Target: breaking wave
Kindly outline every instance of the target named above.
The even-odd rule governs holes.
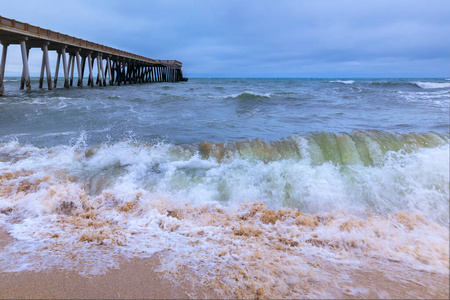
[[[271,94],[269,93],[259,93],[251,91],[245,91],[237,94],[233,94],[225,96],[224,98],[241,99],[259,99],[270,98]]]
[[[352,84],[356,81],[352,80],[334,80],[329,82],[333,83],[337,83],[348,84]]]
[[[423,89],[437,89],[450,88],[450,83],[431,82],[425,82],[421,81],[419,82],[414,82],[415,85]]]
[[[431,132],[402,134],[371,130],[347,133],[318,132],[271,141],[256,139],[225,143],[204,142],[190,145],[152,144],[130,140],[87,147],[83,137],[74,145],[40,148],[13,141],[0,144],[0,223],[16,241],[4,247],[0,261],[0,269],[9,271],[38,270],[52,267],[71,268],[83,273],[97,274],[117,265],[117,257],[146,257],[156,253],[163,253],[160,271],[176,275],[182,266],[192,271],[202,282],[215,288],[225,296],[250,298],[256,295],[269,298],[319,296],[312,287],[311,278],[337,284],[347,280],[342,276],[333,276],[324,266],[337,262],[344,268],[357,264],[369,264],[372,259],[388,259],[419,270],[448,274],[449,237],[449,135]]]

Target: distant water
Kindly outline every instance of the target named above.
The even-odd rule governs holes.
[[[191,79],[187,82],[48,90],[39,90],[34,78],[32,91],[18,91],[19,78],[9,78],[5,81],[7,96],[0,99],[0,224],[18,241],[3,250],[0,260],[0,270],[44,269],[52,266],[71,267],[93,275],[115,265],[115,257],[148,256],[157,252],[165,253],[167,258],[163,271],[175,273],[181,265],[191,269],[206,283],[220,272],[224,285],[217,288],[234,292],[234,296],[247,296],[234,291],[257,287],[262,275],[277,279],[278,275],[252,266],[257,250],[277,270],[284,270],[287,279],[285,292],[267,290],[267,297],[315,296],[293,292],[288,276],[310,276],[322,271],[309,262],[319,259],[345,264],[362,263],[370,257],[387,258],[417,269],[448,274],[449,220],[449,144],[450,80],[443,79]],[[240,273],[239,267],[248,271],[246,277]],[[289,245],[290,252],[280,252]]]
[[[145,142],[161,140],[178,145],[197,143],[205,141],[226,142],[257,138],[271,140],[318,131],[323,131],[336,133],[357,130],[375,129],[392,132],[422,132],[426,131],[449,132],[449,99],[450,81],[420,79],[382,80],[258,79],[192,79],[186,83],[162,83],[102,88],[74,88],[70,90],[58,89],[50,92],[37,89],[38,82],[33,80],[34,89],[30,92],[18,92],[19,78],[6,79],[7,98],[1,99],[0,137],[4,140],[15,136],[21,143],[30,143],[37,146],[54,146],[67,143],[84,135],[89,146],[106,142],[114,142],[129,138]]]

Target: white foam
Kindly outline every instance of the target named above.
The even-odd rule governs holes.
[[[271,94],[269,93],[260,93],[252,91],[245,91],[237,94],[233,94],[225,96],[223,97],[226,98],[231,98],[248,97],[253,97],[258,98],[256,97],[265,98],[270,98]]]
[[[450,83],[429,82],[427,82],[419,81],[417,82],[412,82],[415,84],[419,87],[425,89],[435,89],[450,88]]]
[[[354,84],[355,81],[353,80],[334,80],[329,82],[335,83],[350,84]]]
[[[0,261],[0,269],[9,271],[38,270],[53,267],[73,269],[83,273],[97,274],[117,265],[117,257],[149,256],[164,250],[162,271],[177,273],[181,265],[191,270],[204,282],[213,282],[218,273],[221,281],[232,291],[246,291],[247,285],[252,288],[269,287],[266,296],[273,298],[306,296],[292,292],[291,286],[308,286],[308,277],[343,282],[345,278],[333,275],[316,264],[327,262],[345,269],[365,264],[371,258],[399,261],[413,268],[433,272],[448,273],[448,253],[449,145],[432,148],[421,148],[412,152],[389,152],[374,166],[355,165],[341,166],[327,162],[315,166],[308,156],[300,160],[284,160],[265,162],[238,156],[226,158],[220,164],[213,158],[201,159],[198,154],[164,143],[152,146],[124,141],[87,149],[82,136],[73,146],[44,148],[22,145],[16,141],[0,144],[0,154],[9,156],[0,166],[0,222],[16,241],[4,249]],[[95,194],[89,192],[94,177],[104,181]],[[307,140],[297,137],[300,152],[310,151]],[[270,211],[262,202],[273,208],[299,208],[303,215],[294,210]],[[277,281],[279,289],[273,290],[265,283]]]

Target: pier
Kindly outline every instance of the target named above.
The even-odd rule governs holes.
[[[29,52],[31,48],[42,48],[42,61],[39,84],[39,88],[43,88],[45,74],[47,81],[47,89],[51,90],[57,87],[58,75],[61,64],[64,76],[64,87],[69,88],[74,85],[74,71],[78,75],[76,83],[77,87],[83,87],[83,80],[87,62],[88,80],[87,85],[92,87],[96,85],[100,86],[157,82],[167,82],[186,81],[181,72],[182,63],[176,60],[156,60],[116,49],[63,34],[0,16],[0,41],[2,45],[2,51],[0,65],[0,96],[5,95],[4,84],[4,78],[8,45],[19,44],[23,65],[20,89],[31,89],[30,73],[28,63]],[[49,51],[57,51],[56,67],[53,82],[49,60]],[[93,75],[94,61],[97,66],[97,76],[95,81]]]

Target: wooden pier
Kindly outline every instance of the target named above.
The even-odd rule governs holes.
[[[4,82],[5,66],[8,46],[15,43],[20,45],[23,67],[20,89],[31,90],[30,76],[28,61],[29,52],[31,48],[41,48],[43,53],[40,77],[39,88],[43,87],[45,73],[47,81],[48,91],[57,87],[58,74],[61,62],[64,75],[64,88],[70,88],[73,84],[75,69],[77,73],[77,87],[83,87],[86,62],[88,66],[88,85],[92,87],[96,85],[100,86],[156,82],[167,82],[186,81],[181,72],[182,63],[175,60],[156,60],[101,45],[18,21],[0,16],[0,41],[2,45],[2,52],[0,64],[0,96],[5,95]],[[57,51],[56,66],[53,83],[50,67],[48,51]],[[93,79],[93,69],[95,59],[97,63],[97,79]]]

